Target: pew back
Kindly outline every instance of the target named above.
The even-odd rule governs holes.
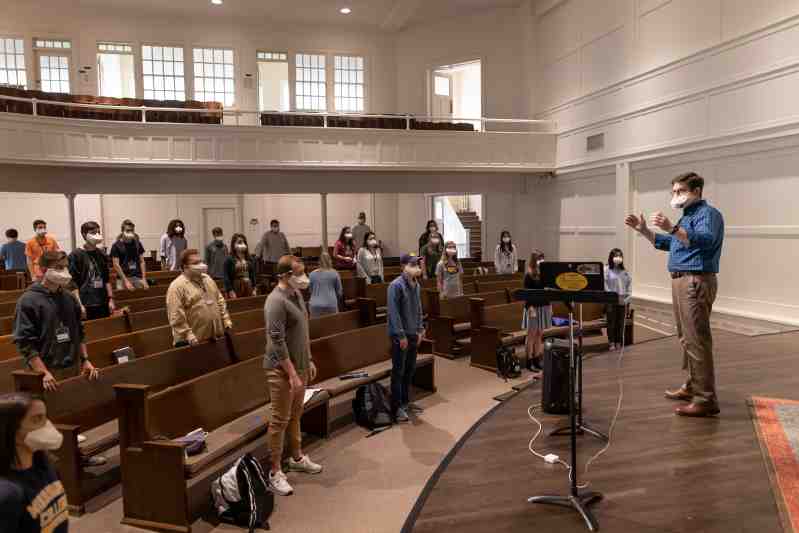
[[[467,322],[471,320],[471,298],[481,298],[486,306],[491,306],[505,304],[511,302],[508,290],[503,291],[498,291],[475,294],[474,296],[464,296],[448,299],[440,300],[439,305],[440,315],[453,318],[456,323]]]
[[[381,324],[316,339],[311,341],[311,349],[317,369],[317,381],[324,381],[338,376],[385,360],[390,357],[391,346],[386,324]]]

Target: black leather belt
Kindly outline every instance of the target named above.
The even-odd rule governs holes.
[[[696,271],[677,271],[673,272],[669,272],[672,279],[677,279],[686,276],[694,275],[699,276],[716,274],[712,272]]]

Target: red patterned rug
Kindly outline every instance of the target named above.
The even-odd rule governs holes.
[[[792,533],[799,533],[799,401],[760,397],[752,397],[749,403],[752,416],[761,449],[766,462],[769,477],[785,531]]]

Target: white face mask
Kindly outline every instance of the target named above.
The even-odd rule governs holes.
[[[216,238],[215,236],[215,241],[221,243],[222,243],[224,239],[225,238],[221,236],[217,236]]]
[[[504,237],[503,239],[502,237],[502,242],[507,244],[511,242],[511,239],[508,237]]]
[[[277,233],[279,232],[279,227],[277,226],[272,226],[271,229],[272,232]]]
[[[373,239],[371,239],[368,241],[368,245],[371,247],[376,247],[378,243],[377,240]]]
[[[72,277],[66,269],[62,270],[48,269],[44,275],[44,279],[49,283],[58,287],[66,287],[72,281]]]
[[[457,252],[457,249],[453,248],[448,248],[447,247],[446,252],[449,256],[455,256]]]
[[[439,238],[432,238],[431,241],[432,244],[436,245],[440,243],[441,242]]]
[[[672,208],[681,209],[685,208],[689,201],[689,195],[683,193],[676,196],[673,196],[670,203]]]
[[[413,278],[418,277],[421,273],[421,268],[417,266],[407,265],[404,268],[404,272]]]
[[[36,235],[40,237],[44,237],[47,233],[47,232],[46,228],[40,228],[35,230]]]
[[[429,227],[428,230],[429,233],[437,233],[437,227]]]
[[[32,452],[41,451],[53,451],[57,450],[61,447],[63,440],[63,436],[48,419],[43,427],[30,432],[25,436],[24,443]]]
[[[130,241],[134,240],[135,236],[136,235],[132,232],[125,232],[123,235],[124,239]]]
[[[202,274],[206,274],[208,270],[208,266],[204,263],[199,263],[198,264],[190,265],[188,269],[198,277]]]
[[[247,246],[245,243],[240,243],[242,242],[238,243],[237,243],[235,247],[237,251],[246,251],[248,247]]]
[[[94,245],[96,245],[102,242],[103,240],[103,236],[99,233],[89,233],[91,234],[87,234],[86,239],[87,243]]]
[[[289,284],[294,288],[302,290],[308,288],[309,284],[309,279],[305,273],[299,276],[293,275],[289,278]]]
[[[618,256],[614,256],[616,257],[613,257],[613,262],[615,265],[619,265],[623,263],[623,257]]]
[[[540,259],[537,261],[537,265],[540,266],[544,261],[545,263],[545,259]]]
[[[345,233],[344,236],[345,239],[350,240],[353,238],[353,234],[351,233]]]
[[[176,226],[175,228],[175,232],[178,234],[182,234],[184,230],[183,227],[179,226]]]

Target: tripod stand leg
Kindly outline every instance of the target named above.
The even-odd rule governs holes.
[[[569,508],[575,510],[580,514],[589,530],[593,532],[599,530],[599,524],[588,506],[602,499],[602,494],[595,492],[591,492],[582,495],[572,496],[563,496],[547,495],[528,498],[528,502]]]

